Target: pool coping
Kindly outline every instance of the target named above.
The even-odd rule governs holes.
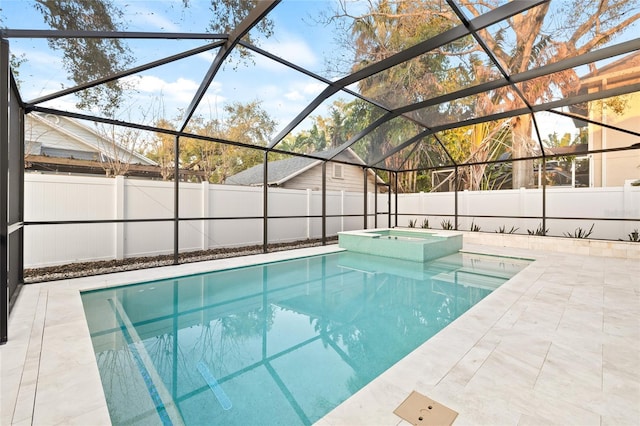
[[[317,422],[321,425],[354,424],[403,424],[392,412],[412,390],[418,390],[459,412],[456,424],[500,423],[517,424],[533,419],[550,421],[547,415],[564,410],[565,417],[601,424],[603,419],[632,423],[640,418],[639,409],[629,408],[627,399],[616,394],[602,391],[599,402],[613,398],[614,407],[624,406],[613,414],[603,402],[593,409],[594,396],[590,394],[589,407],[583,402],[584,392],[563,396],[561,405],[556,399],[543,396],[545,389],[536,390],[536,384],[523,388],[492,389],[487,397],[470,393],[474,379],[507,340],[518,340],[518,345],[550,348],[558,338],[566,340],[565,334],[547,330],[536,331],[536,324],[521,319],[524,313],[534,314],[551,306],[536,299],[537,295],[551,291],[561,282],[570,282],[575,289],[583,287],[578,279],[585,270],[594,270],[598,281],[592,284],[621,293],[634,304],[631,321],[638,321],[640,284],[634,277],[640,276],[640,265],[633,259],[599,257],[507,247],[464,244],[464,250],[478,253],[534,258],[534,262],[455,321]],[[79,292],[133,283],[341,251],[336,245],[257,255],[28,285],[23,288],[10,319],[8,343],[0,347],[2,408],[1,424],[111,424]],[[637,331],[612,323],[613,336],[607,342],[617,348],[625,346],[639,353],[640,347]],[[626,365],[628,380],[616,377],[616,383],[625,390],[632,404],[640,397],[640,365]],[[549,404],[546,413],[537,412],[519,399],[518,394]],[[598,271],[626,271],[614,282]],[[537,378],[547,365],[546,358],[536,359]],[[516,336],[513,329],[517,325],[532,333]],[[613,321],[623,313],[613,312]],[[596,330],[597,336],[602,336],[603,330]],[[482,401],[493,406],[483,408]],[[523,359],[532,357],[523,352]]]

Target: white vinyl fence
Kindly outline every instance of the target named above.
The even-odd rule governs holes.
[[[578,228],[588,231],[593,224],[593,232],[590,237],[595,239],[628,240],[628,235],[636,229],[640,230],[640,220],[626,221],[609,219],[640,219],[640,187],[633,187],[628,180],[624,187],[586,188],[546,187],[546,227],[548,236],[563,236],[567,233],[574,234]],[[482,191],[459,191],[458,196],[458,214],[464,216],[500,216],[541,217],[543,212],[543,194],[541,189],[521,189],[516,190]],[[453,224],[454,218],[450,216],[455,212],[455,193],[451,192],[434,193],[403,194],[399,197],[398,212],[403,214],[398,219],[398,226],[407,226],[410,220],[416,220],[418,228],[426,218],[431,228],[442,228],[442,222],[448,220]],[[458,223],[459,230],[470,230],[472,222],[483,232],[495,232],[502,228],[508,231],[512,228],[518,228],[516,233],[525,235],[541,226],[541,219],[484,218],[480,217],[460,217]],[[610,220],[580,220],[571,218],[605,218]],[[560,220],[552,217],[569,218]]]
[[[25,221],[30,222],[159,218],[168,221],[121,223],[31,225],[25,227],[24,267],[37,267],[75,262],[168,254],[173,252],[174,182],[127,179],[120,176],[114,178],[37,174],[25,174]],[[179,251],[190,251],[263,244],[263,188],[212,184],[205,183],[180,183],[179,210],[181,219],[208,217],[223,218],[244,217],[250,219],[185,220],[181,222],[179,228]],[[322,218],[291,218],[291,216],[322,216],[322,192],[269,188],[268,208],[270,216],[287,216],[268,220],[268,238],[270,243],[288,242],[322,237]],[[327,215],[363,215],[363,193],[327,192]],[[339,231],[361,229],[364,225],[361,217],[327,218],[327,236],[336,235]],[[369,204],[373,206],[373,194],[369,194]]]
[[[24,267],[37,267],[75,262],[168,254],[173,252],[173,229],[174,187],[172,182],[117,178],[36,174],[25,174],[25,222],[161,218],[168,221],[121,223],[31,225],[25,227]],[[179,224],[179,251],[189,251],[262,244],[263,188],[211,184],[205,183],[180,183],[179,209],[181,218],[213,217],[217,220],[186,220]],[[568,217],[640,218],[640,188],[628,184],[623,187],[607,188],[547,188],[547,216]],[[269,188],[268,208],[270,217],[282,216],[286,218],[270,218],[268,225],[268,239],[271,244],[322,237],[322,218],[291,218],[291,216],[322,216],[321,191]],[[540,216],[542,212],[542,191],[522,190],[459,192],[458,211],[460,215]],[[398,201],[398,226],[407,226],[411,218],[420,225],[427,218],[431,228],[440,228],[442,220],[453,220],[455,205],[455,193],[400,194]],[[356,215],[327,218],[327,236],[333,236],[339,232],[363,228],[363,193],[327,192],[326,215]],[[579,227],[587,229],[595,222],[592,238],[611,239],[627,239],[627,235],[640,226],[639,222],[560,220],[547,219],[548,234],[560,236]],[[541,219],[474,218],[474,223],[485,232],[493,232],[502,226],[519,228],[517,233],[524,234],[540,225]],[[388,194],[378,194],[378,212],[389,212]],[[471,218],[459,218],[459,229],[469,230]],[[389,224],[387,215],[379,214],[377,227],[385,227]],[[373,215],[374,194],[369,192],[367,213]],[[374,217],[369,217],[367,228],[375,226]],[[251,219],[218,219],[244,216]],[[396,203],[392,198],[391,211]]]

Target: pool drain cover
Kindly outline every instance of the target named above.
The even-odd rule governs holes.
[[[394,411],[395,414],[413,425],[433,426],[437,425],[447,426],[452,424],[457,417],[458,413],[443,405],[413,390],[412,392]]]

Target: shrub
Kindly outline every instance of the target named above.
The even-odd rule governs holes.
[[[454,229],[454,228],[450,220],[448,219],[441,221],[441,228],[444,230],[450,230]]]
[[[512,226],[510,230],[506,230],[506,225],[505,227],[504,225],[500,227],[494,232],[499,233],[514,234],[519,228]]]
[[[549,232],[549,228],[545,229],[542,227],[542,224],[540,224],[537,229],[533,230],[531,230],[527,229],[527,231],[528,235],[543,236],[544,236]]]
[[[588,238],[591,234],[593,230],[594,225],[593,223],[591,227],[588,231],[584,230],[580,227],[579,227],[575,230],[573,234],[566,232],[563,234],[567,237],[572,238]]]

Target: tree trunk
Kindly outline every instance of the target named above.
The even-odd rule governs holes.
[[[532,123],[529,115],[516,117],[512,121],[512,159],[516,160],[520,158],[529,157],[533,156],[533,150],[535,146],[535,142],[531,137]],[[526,188],[532,188],[534,185],[533,160],[524,160],[522,161],[514,161],[512,171],[512,185],[513,189]]]

